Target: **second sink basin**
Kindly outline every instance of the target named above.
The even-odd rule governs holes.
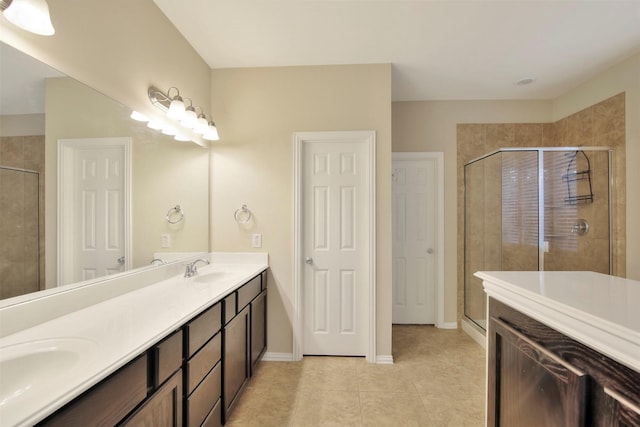
[[[37,397],[38,392],[44,388],[50,386],[52,382],[58,381],[80,365],[89,361],[96,350],[96,343],[87,339],[65,337],[25,342],[0,348],[0,408],[22,398],[32,399]]]
[[[194,282],[201,283],[210,283],[218,279],[221,279],[229,277],[233,274],[228,272],[222,271],[210,271],[212,272],[201,273],[194,277]]]

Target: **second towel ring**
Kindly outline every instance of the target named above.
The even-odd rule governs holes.
[[[180,206],[176,204],[176,206],[168,210],[167,214],[166,215],[166,219],[169,224],[176,224],[180,222],[184,219],[184,213]]]
[[[247,206],[243,204],[240,208],[235,211],[234,216],[235,221],[239,224],[244,224],[250,221],[252,217],[252,213],[251,212],[247,207]]]

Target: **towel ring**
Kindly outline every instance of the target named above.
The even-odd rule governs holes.
[[[243,204],[241,208],[237,209],[234,214],[234,218],[237,223],[240,224],[244,224],[250,221],[252,217],[252,213],[251,212],[247,207],[247,206]]]
[[[176,204],[176,206],[168,210],[166,217],[167,222],[171,224],[175,224],[181,222],[184,218],[184,213],[180,206]]]

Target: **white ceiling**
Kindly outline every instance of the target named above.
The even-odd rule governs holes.
[[[313,0],[153,0],[212,68],[346,64],[392,63],[392,100],[550,99],[556,97],[640,50],[640,0],[622,1],[523,1],[509,0],[495,1]],[[515,85],[516,81],[527,77],[536,78],[535,82],[526,86]]]

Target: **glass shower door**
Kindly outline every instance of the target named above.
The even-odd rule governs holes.
[[[544,256],[544,271],[594,271],[610,275],[611,268],[610,245],[610,201],[609,180],[610,172],[609,151],[548,151],[544,152],[544,238],[543,242]]]
[[[2,212],[2,221],[0,221],[0,298],[2,299],[40,290],[39,198],[39,176],[38,172],[0,166],[0,212]]]

